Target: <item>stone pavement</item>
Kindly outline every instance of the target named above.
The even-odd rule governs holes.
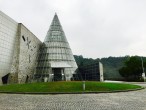
[[[141,90],[128,92],[112,93],[88,94],[69,94],[51,95],[33,95],[13,94],[0,94],[0,110],[146,110],[146,89]]]

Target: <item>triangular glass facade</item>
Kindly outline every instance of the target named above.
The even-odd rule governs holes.
[[[36,76],[40,78],[41,80],[48,81],[56,81],[67,80],[71,80],[72,76],[73,73],[74,75],[76,68],[77,70],[77,66],[74,58],[70,47],[63,30],[57,15],[55,13],[55,15],[52,22],[50,27],[48,31],[43,44],[40,50],[40,53],[38,59],[38,64],[36,70]]]

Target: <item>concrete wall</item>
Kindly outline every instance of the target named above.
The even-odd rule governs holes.
[[[32,33],[22,24],[18,24],[20,25],[20,46],[19,61],[18,77],[18,82],[21,83],[30,82],[33,77],[36,65],[38,52],[41,44],[43,43]]]
[[[41,41],[31,32],[22,24],[20,22],[19,24],[9,17],[2,12],[0,10],[0,83],[1,85],[3,83],[2,79],[4,79],[4,75],[8,80],[7,79],[7,83],[23,83],[30,82],[34,73],[38,51],[40,47],[39,46],[41,45]]]
[[[18,27],[18,23],[16,22],[12,19],[6,15],[2,12],[0,10],[0,85],[2,82],[2,77],[8,74],[8,72],[9,74],[11,69],[12,59],[14,57],[12,57],[14,53],[14,49],[17,36]]]
[[[11,73],[9,77],[9,83],[27,83],[32,81],[36,65],[36,62],[38,53],[41,43],[41,41],[31,32],[22,24],[20,22],[18,25],[18,37],[17,37],[14,50],[13,61],[11,68]]]

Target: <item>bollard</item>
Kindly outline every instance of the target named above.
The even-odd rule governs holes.
[[[83,91],[85,91],[85,81],[83,81]]]

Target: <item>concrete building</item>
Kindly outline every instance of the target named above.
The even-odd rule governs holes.
[[[15,21],[2,12],[0,10],[0,84],[15,83],[21,83],[30,82],[33,76],[36,64],[36,59],[38,52],[39,49],[42,42],[31,32],[22,24]]]
[[[0,84],[15,83],[25,83],[30,82],[35,80],[38,81],[52,81],[69,80],[72,78],[72,74],[74,74],[76,69],[77,69],[77,66],[70,48],[68,43],[61,25],[57,16],[58,15],[55,15],[49,30],[43,43],[30,31],[21,23],[18,23],[12,19],[2,12],[0,10]]]
[[[41,50],[39,54],[38,63],[36,70],[36,79],[39,79],[40,81],[44,80],[45,81],[56,81],[67,80],[71,80],[72,77],[75,72],[76,68],[77,70],[77,65],[73,56],[71,49],[67,40],[64,32],[61,25],[57,15],[55,13],[55,15],[51,24],[49,31],[48,31],[44,41],[40,50]]]

